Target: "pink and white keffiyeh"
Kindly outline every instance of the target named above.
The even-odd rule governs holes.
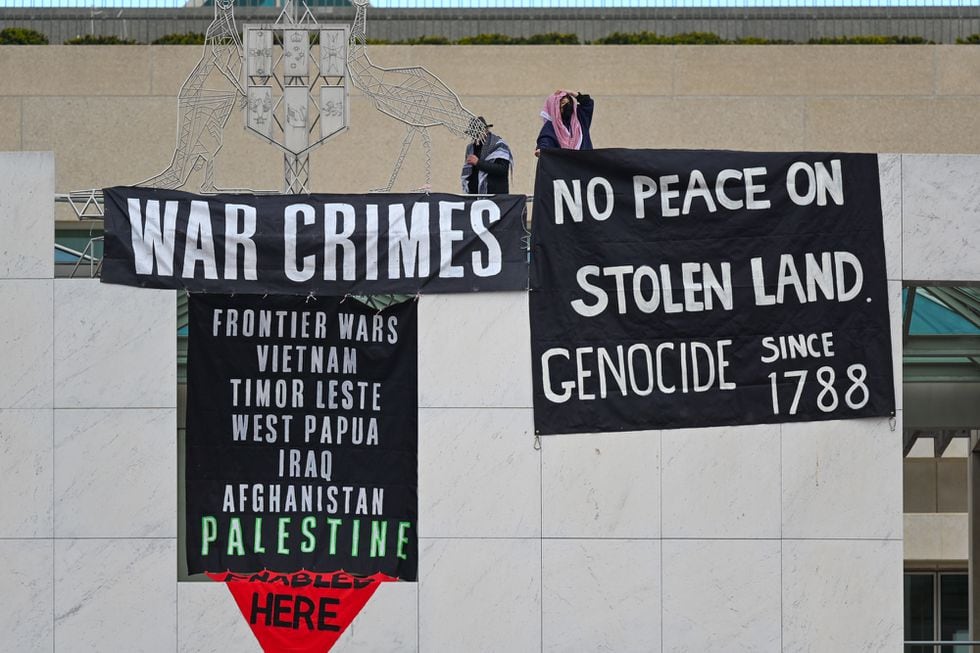
[[[583,140],[582,130],[577,113],[578,103],[574,96],[569,95],[573,108],[571,113],[570,128],[566,128],[561,118],[560,101],[567,93],[558,90],[547,98],[540,115],[546,121],[551,121],[559,144],[562,149],[579,149]]]

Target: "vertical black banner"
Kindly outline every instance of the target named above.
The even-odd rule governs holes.
[[[353,299],[191,295],[189,332],[186,479],[187,509],[187,552],[189,572],[339,571],[366,576],[379,572],[408,581],[417,577],[417,302],[410,301],[376,311]]]
[[[853,418],[894,414],[895,405],[877,156],[864,154],[630,150],[612,149],[587,152],[552,150],[543,152],[538,165],[534,201],[530,303],[536,432],[540,433],[592,432]]]

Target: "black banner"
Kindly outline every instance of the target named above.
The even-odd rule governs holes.
[[[118,187],[105,189],[105,249],[101,281],[126,285],[228,293],[326,294],[331,295],[522,290],[527,288],[527,256],[523,248],[525,196],[505,195],[478,198],[441,194],[410,194],[263,196],[232,194],[201,196],[178,191],[143,188]]]
[[[186,448],[187,555],[189,572],[344,571],[359,575],[380,573],[410,581],[417,577],[417,302],[409,301],[378,312],[353,299],[192,295],[190,303]]]
[[[827,153],[756,153],[721,151],[656,151],[612,149],[591,151],[544,150],[538,164],[534,202],[530,304],[536,432],[541,433],[593,432],[817,420],[893,415],[895,408],[878,168],[876,155]]]

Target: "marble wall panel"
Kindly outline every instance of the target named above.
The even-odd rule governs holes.
[[[901,409],[904,401],[903,384],[903,340],[902,335],[903,329],[902,314],[902,282],[898,280],[889,280],[887,284],[892,365],[896,409]]]
[[[623,538],[659,538],[661,530],[661,473],[660,469],[661,431],[641,432],[545,436],[541,438],[542,474],[542,527],[545,537]]]
[[[781,650],[780,613],[780,540],[663,540],[663,650],[679,653],[686,652],[717,651],[755,653]]]
[[[0,280],[0,356],[3,372],[0,376],[0,408],[51,408],[53,399],[53,348],[52,341],[53,319],[53,281],[37,279],[21,280]]]
[[[533,423],[531,409],[424,409],[419,409],[419,532],[422,537],[533,537],[541,534],[541,473],[540,452],[534,449]]]
[[[54,417],[55,511],[55,532],[58,537],[177,537],[176,504],[177,455],[175,410],[168,409],[57,409]]]
[[[0,409],[0,538],[28,538],[49,537],[53,535],[53,521],[52,502],[53,490],[52,415],[50,410],[16,409]]]
[[[541,541],[537,539],[486,539],[422,539],[419,543],[419,651],[465,651],[469,653],[495,653],[501,651],[531,651],[541,649]]]
[[[661,598],[661,542],[656,540],[548,539],[543,542],[542,556],[543,562],[542,651],[553,652],[578,651],[640,651],[651,653],[661,650],[660,602]]]
[[[785,651],[898,651],[902,649],[903,635],[902,541],[842,541],[820,540],[802,541],[784,540],[782,554],[782,644]]]
[[[900,540],[902,535],[902,421],[900,410],[893,430],[886,418],[782,424],[782,533],[784,538],[876,538]]]
[[[330,653],[388,653],[394,651],[401,653],[411,653],[418,650],[418,583],[396,582],[383,583],[337,642]]]
[[[898,154],[878,154],[879,176],[885,253],[886,259],[886,277],[890,280],[901,280],[902,274],[902,156]]]
[[[779,425],[755,425],[750,426],[668,430],[663,432],[663,478],[662,499],[663,537],[728,538],[778,538],[780,526]]]
[[[53,277],[54,267],[53,258],[54,232],[53,228],[55,177],[54,156],[53,152],[5,152],[0,155],[0,261],[0,278],[24,278],[47,279]]]
[[[531,377],[528,296],[526,292],[423,295],[419,301],[419,407],[496,407],[531,408]]]
[[[215,582],[177,582],[177,650],[181,653],[224,653],[228,651],[239,653],[258,653],[262,650],[226,585]]]
[[[980,237],[980,157],[968,155],[902,155],[903,224],[903,278],[908,280],[927,281],[980,281],[980,258],[977,254],[976,245]]]
[[[176,539],[62,539],[55,541],[55,651],[94,651],[154,652],[177,649]]]
[[[55,406],[59,408],[101,407],[108,408],[148,408],[176,406],[176,304],[174,291],[149,289],[103,284],[96,280],[65,280],[55,280]]]
[[[0,592],[3,608],[0,612],[0,630],[3,634],[0,649],[13,652],[53,651],[54,638],[54,590],[52,579],[54,541],[49,539],[0,539],[0,559],[5,567],[0,577]]]

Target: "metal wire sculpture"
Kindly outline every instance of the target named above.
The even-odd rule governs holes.
[[[247,94],[243,86],[244,50],[234,18],[234,0],[214,0],[214,20],[207,29],[201,58],[183,83],[178,93],[177,142],[170,165],[160,173],[139,183],[144,186],[172,189],[182,188],[193,173],[203,169],[200,191],[221,192],[215,183],[215,160],[223,145],[223,131],[236,107],[244,108]],[[392,188],[416,135],[421,135],[425,154],[425,188],[431,186],[431,140],[427,129],[441,125],[460,138],[477,139],[487,135],[486,126],[463,106],[458,96],[439,78],[422,66],[384,67],[372,64],[366,50],[366,14],[369,0],[351,0],[356,10],[347,50],[346,63],[351,82],[373,101],[378,110],[406,125],[406,132],[387,185],[375,191],[386,192]],[[99,188],[58,195],[58,200],[68,204],[79,219],[101,219],[104,213]],[[340,50],[331,42],[325,61],[334,67]],[[292,8],[293,0],[287,0],[283,13]],[[255,192],[250,189],[233,189]]]
[[[347,25],[319,24],[303,1],[301,16],[299,4],[286,0],[282,11],[274,24],[246,25],[244,38],[247,105],[246,130],[278,148],[284,155],[284,192],[295,194],[311,193],[310,152],[346,130],[349,124],[348,77],[346,70]]]
[[[192,173],[204,168],[201,190],[205,192],[217,192],[214,182],[215,157],[222,146],[223,130],[236,105],[244,102],[245,94],[240,81],[243,63],[243,50],[233,13],[234,0],[214,0],[215,17],[206,31],[203,52],[200,60],[182,84],[178,94],[178,118],[177,141],[171,163],[164,171],[139,183],[144,186],[171,189],[183,188]],[[56,194],[56,202],[68,204],[79,220],[102,220],[104,216],[104,205],[101,189],[88,189]]]
[[[379,111],[405,124],[407,128],[398,157],[386,186],[374,192],[387,192],[393,186],[415,136],[421,135],[425,152],[426,188],[431,185],[431,141],[427,129],[441,125],[458,137],[476,139],[486,134],[487,130],[473,113],[464,108],[458,96],[439,78],[422,66],[394,67],[380,67],[371,62],[366,50],[366,16],[369,0],[350,0],[357,10],[351,29],[347,63],[351,82],[372,100]]]
[[[214,0],[215,18],[206,30],[204,49],[200,60],[183,83],[178,94],[178,126],[177,141],[171,164],[162,172],[144,181],[139,185],[171,189],[182,188],[192,173],[203,169],[202,192],[218,192],[214,179],[215,159],[222,146],[223,131],[236,105],[241,105],[246,95],[241,83],[243,60],[243,48],[235,22],[233,11],[234,0]]]

